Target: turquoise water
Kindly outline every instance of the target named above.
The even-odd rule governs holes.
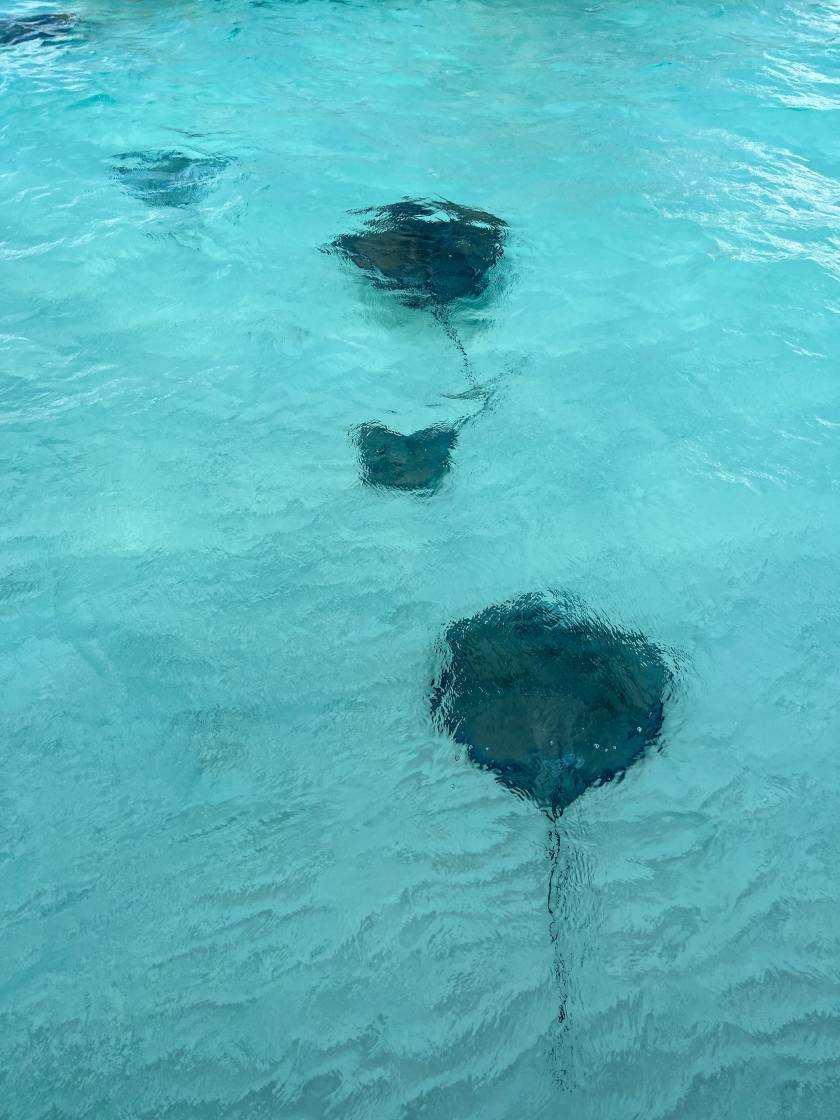
[[[80,41],[1,49],[0,554],[0,741],[3,750],[0,1114],[4,1120],[398,1120],[833,1120],[840,1112],[840,928],[837,921],[840,606],[840,293],[840,10],[836,3],[438,0],[364,3],[80,0]],[[680,693],[666,715],[663,746],[618,783],[587,792],[563,818],[562,910],[549,934],[547,822],[430,728],[427,699],[435,641],[448,621],[525,592],[559,587],[684,654]],[[374,419],[405,432],[465,415],[461,360],[429,316],[396,306],[318,248],[353,225],[345,211],[410,195],[439,195],[501,215],[510,225],[501,292],[457,323],[478,373],[497,387],[492,406],[463,431],[445,484],[430,498],[363,487],[348,429]],[[113,170],[120,153],[175,150],[222,162],[207,190],[187,206],[155,206],[129,190]]]

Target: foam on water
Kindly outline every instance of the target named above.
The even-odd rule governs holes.
[[[66,44],[26,42],[0,52],[2,161],[0,733],[3,755],[0,1115],[11,1120],[323,1120],[327,1119],[828,1120],[840,1109],[840,987],[837,977],[840,392],[838,197],[840,16],[834,3],[403,1],[392,3],[79,0],[85,34]],[[447,623],[526,592],[555,588],[577,595],[614,620],[684,653],[681,694],[666,716],[662,750],[635,766],[622,784],[588,791],[566,816],[553,923],[546,906],[547,823],[434,732],[427,715],[434,643]],[[492,405],[462,430],[452,470],[430,500],[363,485],[350,432],[369,419],[408,433],[467,415],[461,359],[432,318],[388,301],[319,249],[346,226],[347,210],[436,195],[490,211],[509,223],[503,279],[493,300],[455,315],[478,378],[496,386]],[[220,169],[189,206],[168,207],[128,192],[113,171],[121,153],[176,151]]]

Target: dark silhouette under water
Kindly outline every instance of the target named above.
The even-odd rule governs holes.
[[[9,46],[36,41],[42,42],[66,40],[79,28],[78,17],[71,13],[51,12],[0,18],[0,45]]]
[[[660,651],[640,634],[612,627],[603,620],[586,614],[577,603],[528,594],[506,604],[488,608],[473,617],[452,622],[443,634],[444,657],[432,689],[431,708],[437,726],[467,748],[469,757],[517,794],[531,799],[554,820],[587,789],[621,776],[659,737],[671,674]]]
[[[442,326],[462,357],[467,374],[472,381],[473,373],[469,358],[451,319],[451,307],[456,301],[477,298],[487,290],[492,272],[503,256],[507,225],[503,220],[483,210],[465,207],[450,201],[419,198],[351,212],[367,218],[360,231],[339,236],[324,249],[338,254],[364,272],[374,287],[393,292],[404,306],[428,309]]]
[[[129,192],[151,206],[172,207],[186,207],[200,200],[208,190],[229,161],[220,157],[192,157],[177,151],[126,152],[117,157],[120,161],[114,169],[115,176]]]
[[[641,634],[617,628],[587,611],[577,601],[530,594],[451,623],[444,632],[439,666],[432,687],[430,703],[435,726],[466,747],[469,758],[520,797],[534,801],[551,821],[547,850],[550,869],[547,896],[552,943],[558,941],[568,857],[559,821],[564,811],[589,789],[619,778],[659,740],[672,677],[662,652]],[[561,1026],[566,1020],[567,971],[559,951],[553,965],[562,997],[556,1020]]]
[[[377,422],[366,422],[354,429],[353,434],[359,453],[362,480],[368,485],[379,488],[432,493],[437,489],[450,469],[452,452],[457,442],[459,425],[439,424],[408,434],[396,432]]]
[[[358,452],[362,483],[374,488],[414,492],[428,496],[436,492],[452,467],[452,457],[462,429],[476,421],[494,405],[495,392],[492,386],[486,385],[450,397],[457,400],[479,399],[483,404],[476,412],[452,422],[442,422],[407,434],[396,431],[377,421],[362,422],[350,431]]]

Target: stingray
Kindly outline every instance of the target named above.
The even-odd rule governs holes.
[[[15,17],[0,18],[0,45],[8,46],[33,41],[67,40],[78,27],[78,18],[72,13],[52,12]]]
[[[421,198],[350,212],[367,217],[360,231],[336,237],[324,250],[337,254],[363,271],[373,286],[393,293],[404,306],[429,309],[461,354],[468,376],[473,377],[468,355],[451,321],[451,308],[457,301],[474,300],[486,292],[494,269],[502,258],[507,225],[503,220],[485,211],[447,201]]]
[[[444,656],[431,693],[431,712],[438,727],[467,749],[469,758],[518,795],[531,800],[553,820],[587,790],[619,778],[659,739],[671,674],[662,652],[641,634],[617,628],[589,613],[573,601],[527,595],[448,625],[443,638]]]
[[[148,152],[128,152],[116,157],[121,161],[114,169],[115,176],[132,194],[151,206],[186,207],[199,200],[206,194],[219,174],[227,165],[229,161],[219,157],[191,157],[176,151],[152,151]]]
[[[407,435],[390,429],[377,422],[368,422],[358,426],[353,433],[359,452],[362,481],[368,485],[379,488],[434,493],[450,469],[452,452],[457,442],[459,425],[438,424]]]
[[[443,634],[440,663],[430,693],[431,714],[437,727],[466,748],[468,757],[515,794],[536,804],[551,820],[547,852],[550,863],[547,901],[552,942],[559,941],[558,917],[563,913],[562,885],[570,875],[575,853],[568,854],[565,875],[558,875],[565,846],[560,829],[560,816],[587,791],[619,779],[659,741],[672,675],[662,651],[639,632],[617,628],[571,599],[529,594],[450,624]],[[557,948],[553,967],[562,994],[556,1022],[562,1028],[566,1018],[567,970]]]

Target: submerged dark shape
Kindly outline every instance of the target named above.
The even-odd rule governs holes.
[[[467,747],[470,758],[520,795],[529,797],[554,819],[590,786],[600,785],[622,775],[659,736],[671,675],[660,651],[640,634],[614,628],[603,620],[587,614],[577,602],[527,595],[450,624],[444,634],[444,660],[432,688],[431,709],[437,726]]]
[[[447,425],[436,425],[407,435],[393,431],[378,423],[370,422],[358,426],[353,433],[358,447],[363,482],[373,486],[403,490],[419,490],[432,491],[437,488],[450,468],[452,451],[457,441],[458,428]]]
[[[68,38],[78,26],[78,17],[72,13],[52,12],[13,17],[0,18],[0,45],[8,46],[31,41],[44,41]]]
[[[339,236],[325,249],[339,254],[365,272],[374,286],[394,291],[405,305],[440,307],[460,298],[480,296],[487,287],[491,270],[501,260],[507,226],[503,220],[487,212],[443,200],[407,199],[398,203],[353,212],[368,216],[362,231]]]
[[[199,200],[209,189],[217,176],[227,165],[229,161],[219,157],[191,157],[177,151],[126,152],[117,157],[121,161],[114,169],[115,175],[130,192],[151,206],[185,207]]]

